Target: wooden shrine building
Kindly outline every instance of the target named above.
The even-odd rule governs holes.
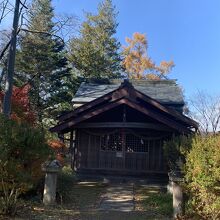
[[[184,101],[182,92],[175,80],[159,80],[155,81],[145,80],[137,80],[127,81],[113,80],[105,82],[94,81],[90,80],[81,84],[73,100],[73,110],[63,115],[59,116],[59,123],[49,131],[56,132],[61,136],[65,134],[69,134],[73,157],[72,167],[79,173],[87,173],[110,174],[128,175],[167,174],[167,167],[163,152],[163,141],[170,139],[173,135],[188,134],[197,129],[197,123],[183,114]]]

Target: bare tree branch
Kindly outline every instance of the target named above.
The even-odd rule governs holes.
[[[26,5],[24,4],[26,4],[26,0],[24,0],[24,1],[22,4],[20,0],[20,3],[22,6],[19,12],[19,19],[21,16],[21,21],[20,28],[23,24],[22,19],[23,19],[22,12],[24,8],[28,9]],[[11,43],[11,40],[9,40],[8,43],[6,43],[5,47],[3,49],[0,54],[0,61],[1,61],[9,47]],[[19,28],[18,27],[17,35],[18,35],[21,29]],[[8,0],[7,1],[8,3]]]
[[[0,55],[0,61],[1,61],[5,54],[5,53],[8,49],[11,43],[11,40],[9,40],[9,41],[5,46],[1,52]],[[18,35],[20,31],[20,29],[18,29],[17,34]]]
[[[24,4],[26,4],[26,0],[25,0],[23,4],[21,0],[20,0],[20,4],[21,4],[23,8],[28,9],[28,7]]]
[[[49,32],[40,31],[30,30],[22,28],[20,30],[27,32],[38,34],[44,34],[49,36],[53,36],[58,38],[63,42],[61,43],[65,44],[64,40],[59,36],[55,34],[47,33]]]
[[[65,45],[64,39],[56,34],[54,34],[46,32],[33,30],[29,30],[24,28],[19,28],[17,32],[17,36],[21,30],[22,31],[33,33],[40,34],[45,34],[51,36],[53,36],[59,38],[64,45]],[[5,53],[8,49],[10,45],[11,41],[9,41],[5,46],[1,52],[0,55],[0,60],[2,60],[3,56],[4,58]],[[22,25],[23,24],[19,25],[22,26]]]
[[[54,32],[57,36],[58,35],[63,38],[63,39],[66,43],[68,42],[70,38],[72,38],[76,31],[78,27],[78,18],[76,16],[67,14],[60,14],[55,16],[55,27]]]
[[[7,13],[6,12],[7,6],[9,2],[9,0],[4,0],[4,1],[0,3],[0,9],[1,7],[0,14],[1,12],[0,19],[0,25],[3,19],[6,15]]]
[[[192,117],[199,122],[200,126],[200,131],[203,133],[207,134],[211,131],[214,135],[215,134],[219,131],[220,127],[220,97],[216,96],[212,96],[204,92],[198,91],[195,96],[191,98],[189,102],[191,107],[191,111],[190,112]]]

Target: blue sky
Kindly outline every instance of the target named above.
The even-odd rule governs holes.
[[[119,13],[118,18],[119,25],[117,33],[117,37],[122,44],[125,44],[125,36],[131,36],[135,32],[147,33],[149,45],[149,54],[152,59],[158,63],[162,60],[168,60],[172,59],[176,65],[171,74],[170,78],[178,79],[179,84],[181,84],[185,91],[185,95],[189,97],[199,89],[204,90],[212,94],[220,94],[220,4],[220,0],[113,0]],[[57,12],[73,13],[83,19],[83,11],[95,12],[98,4],[100,0],[54,0],[53,2]]]
[[[176,65],[169,77],[177,79],[179,84],[183,87],[187,98],[193,95],[198,89],[206,91],[211,94],[220,94],[220,4],[220,0],[113,0],[119,13],[117,20],[119,24],[116,36],[123,46],[125,43],[125,36],[131,37],[134,32],[146,33],[148,39],[149,47],[148,52],[150,57],[157,63],[163,60],[173,60]],[[97,6],[100,0],[52,0],[56,13],[68,13],[76,15],[83,21],[84,17],[84,11],[92,12],[96,12]]]

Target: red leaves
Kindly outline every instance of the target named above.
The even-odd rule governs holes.
[[[30,125],[34,125],[36,118],[34,113],[31,109],[29,97],[28,93],[29,93],[31,86],[28,84],[22,87],[18,87],[14,86],[13,89],[12,93],[11,106],[11,118],[19,122],[21,122],[21,121],[29,123]],[[3,105],[4,93],[0,91],[0,106],[2,106]]]
[[[30,84],[29,86],[28,84],[20,88],[19,87],[15,87],[14,85],[13,90],[12,100],[13,104],[17,105],[21,105],[24,109],[29,110],[30,110],[30,106],[28,94],[30,90]]]

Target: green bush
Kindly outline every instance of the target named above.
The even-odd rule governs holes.
[[[68,166],[64,166],[58,176],[57,185],[57,200],[62,204],[70,201],[71,200],[71,196],[70,192],[71,188],[73,188],[74,183],[76,180],[75,181],[75,176],[72,169]]]
[[[191,211],[200,216],[201,219],[220,219],[220,136],[207,136],[205,137],[197,136],[193,138],[191,151],[186,155],[185,176],[186,182],[185,186],[188,192],[189,200],[189,204],[191,207]]]
[[[164,143],[164,151],[168,161],[171,170],[179,170],[183,171],[185,176],[185,180],[183,186],[188,199],[187,204],[187,214],[196,216],[200,219],[220,219],[220,136],[202,136],[196,135],[193,137],[188,137],[184,136],[176,137],[171,140]]]
[[[41,163],[48,158],[48,156],[51,152],[46,142],[43,131],[40,129],[32,127],[24,123],[18,123],[12,120],[6,118],[2,115],[0,115],[0,183],[0,212],[7,214],[15,214],[16,210],[17,199],[21,194],[26,192],[32,188],[36,184],[40,174]]]
[[[185,162],[185,155],[190,151],[192,144],[192,136],[176,136],[178,137],[174,137],[170,140],[169,141],[165,141],[163,145],[164,150],[164,154],[166,159],[167,160],[170,171],[183,171]]]

